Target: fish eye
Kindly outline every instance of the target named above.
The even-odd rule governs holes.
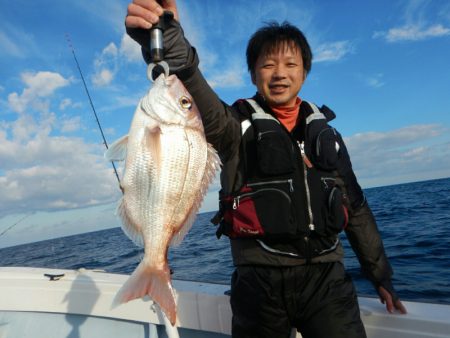
[[[192,107],[192,103],[191,99],[185,96],[182,96],[179,100],[179,102],[182,108],[185,109],[190,109]]]

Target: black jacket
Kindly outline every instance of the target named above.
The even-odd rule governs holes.
[[[218,152],[222,162],[221,182],[223,187],[232,187],[238,179],[236,175],[240,160],[241,126],[239,112],[231,106],[221,101],[205,80],[198,67],[199,63],[195,48],[190,47],[185,66],[177,68],[176,73],[193,97],[201,114],[207,140]],[[349,215],[349,223],[345,231],[351,245],[357,256],[364,274],[376,287],[383,286],[397,299],[391,283],[392,270],[386,256],[382,242],[374,217],[368,204],[360,194],[361,190],[351,167],[350,159],[342,141],[341,156],[345,158],[344,165],[340,168],[339,173],[345,184],[350,202]],[[272,254],[265,250],[253,239],[232,239],[231,246],[234,265],[246,265],[250,264],[280,266],[288,266],[305,264],[305,260],[301,258],[293,258]],[[335,250],[327,255],[314,258],[311,263],[329,262],[343,260],[343,251],[341,245]],[[143,48],[143,53],[147,63],[149,59],[147,53]]]

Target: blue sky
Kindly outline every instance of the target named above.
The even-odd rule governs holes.
[[[333,108],[337,116],[333,124],[345,137],[359,181],[364,188],[450,176],[450,1],[265,1],[179,0],[180,17],[187,37],[198,50],[202,71],[222,99],[231,104],[236,99],[253,95],[255,90],[246,71],[245,50],[249,36],[265,22],[287,20],[301,28],[311,44],[314,55],[312,70],[301,92],[301,98]],[[125,35],[123,22],[128,2],[120,0],[72,1],[40,0],[31,2],[23,0],[8,1],[0,0],[0,232],[0,246],[120,225],[114,214],[114,204],[120,195],[110,164],[104,161],[102,141],[67,41],[67,34],[74,46],[95,106],[109,143],[127,132],[137,102],[150,86],[138,46]],[[217,181],[211,188],[201,211],[216,209]]]

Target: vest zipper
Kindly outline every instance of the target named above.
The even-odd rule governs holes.
[[[262,185],[273,184],[288,183],[289,185],[290,192],[293,192],[294,190],[293,183],[293,179],[288,179],[286,180],[276,180],[260,182],[248,183],[247,186],[249,187]]]
[[[254,195],[257,193],[265,191],[275,191],[282,194],[284,196],[291,202],[291,197],[285,192],[281,190],[273,188],[266,188],[257,191],[245,193],[238,196],[234,197],[232,206],[233,210],[235,210],[239,207],[241,199],[250,196]],[[279,181],[282,183],[287,182],[285,181]],[[293,190],[292,182],[290,182],[292,188]],[[275,180],[270,183],[275,183]],[[289,180],[287,181],[292,181],[293,180]],[[254,184],[252,185],[256,185],[258,184]]]
[[[302,162],[304,173],[304,180],[306,193],[307,201],[307,205],[309,217],[310,222],[308,226],[311,231],[314,231],[315,229],[314,221],[313,216],[311,204],[311,199],[309,186],[308,181],[308,173],[305,161],[306,156],[304,148],[304,142],[300,143],[297,139],[297,143],[300,149],[301,154],[302,158]]]
[[[257,139],[257,141],[261,141],[263,135],[271,133],[277,133],[274,131],[268,130],[270,131],[258,132]]]

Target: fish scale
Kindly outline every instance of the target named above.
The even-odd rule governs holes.
[[[215,150],[206,141],[200,115],[194,101],[181,82],[175,75],[167,77],[163,74],[156,79],[151,89],[140,101],[132,121],[129,134],[113,143],[105,155],[109,160],[126,160],[122,187],[124,194],[119,204],[117,211],[122,220],[124,232],[138,245],[144,245],[144,257],[136,269],[117,294],[115,302],[122,303],[148,295],[157,303],[173,325],[176,321],[176,310],[175,293],[172,288],[167,258],[168,246],[179,244],[192,225],[208,187],[220,166],[220,160]]]

